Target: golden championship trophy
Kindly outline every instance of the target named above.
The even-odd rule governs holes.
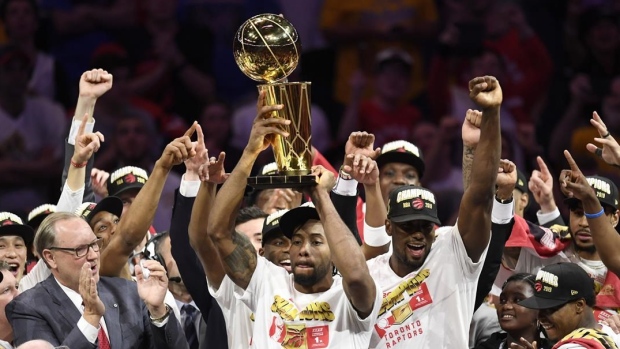
[[[286,138],[274,134],[271,143],[278,169],[278,175],[249,177],[248,184],[255,188],[290,188],[316,185],[316,176],[310,175],[312,163],[310,99],[310,82],[287,82],[286,78],[291,74],[298,64],[301,52],[301,44],[296,30],[291,23],[281,16],[273,14],[262,14],[253,17],[242,24],[235,36],[233,48],[235,60],[242,72],[253,80],[264,83],[258,86],[259,92],[266,91],[266,105],[283,104],[283,109],[273,112],[273,116],[291,121],[290,125],[282,127],[290,136]]]

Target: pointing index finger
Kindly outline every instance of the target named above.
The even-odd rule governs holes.
[[[195,120],[194,122],[189,129],[185,132],[184,136],[191,137],[194,133],[196,129],[197,122]]]
[[[541,173],[546,174],[550,174],[550,173],[546,164],[542,158],[543,157],[538,156],[537,158],[537,162],[540,168],[541,172]]]
[[[196,124],[197,141],[199,146],[202,145],[203,147],[205,143],[204,139],[204,135],[201,127],[200,124]]]
[[[566,158],[571,170],[574,171],[579,171],[580,173],[580,170],[578,166],[572,156],[568,150],[564,150],[564,152],[565,158]]]

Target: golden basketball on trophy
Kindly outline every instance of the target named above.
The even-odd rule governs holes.
[[[247,183],[255,188],[298,187],[316,184],[316,177],[310,174],[312,164],[310,98],[310,82],[287,82],[287,78],[298,65],[301,53],[301,44],[296,30],[291,23],[281,16],[273,14],[262,14],[253,17],[244,22],[236,33],[233,46],[233,51],[236,62],[243,73],[250,78],[264,84],[258,85],[259,92],[266,91],[266,105],[283,104],[283,109],[273,112],[273,116],[291,121],[290,125],[282,127],[289,133],[289,137],[275,136],[271,142],[278,169],[278,175],[250,177]]]

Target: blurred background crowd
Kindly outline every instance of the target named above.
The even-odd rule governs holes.
[[[304,49],[299,67],[288,80],[312,82],[313,145],[337,168],[343,156],[343,146],[352,131],[365,130],[376,134],[376,147],[393,140],[408,140],[419,147],[428,163],[423,186],[459,201],[462,192],[460,128],[467,109],[474,107],[468,96],[467,82],[472,76],[495,75],[503,86],[502,130],[503,158],[512,159],[526,175],[536,168],[536,155],[544,157],[555,176],[564,165],[561,149],[569,149],[586,175],[597,173],[619,182],[620,171],[591,156],[584,147],[597,133],[589,124],[592,110],[598,110],[614,137],[620,132],[620,0],[605,0],[260,0],[1,0],[0,15],[0,208],[23,216],[37,205],[58,200],[64,138],[69,128],[81,73],[94,67],[113,73],[115,88],[97,101],[95,129],[107,137],[95,160],[95,167],[108,172],[127,165],[150,169],[166,143],[181,135],[195,119],[204,127],[206,146],[212,154],[227,151],[227,171],[231,171],[247,141],[255,113],[256,83],[243,75],[232,58],[233,37],[244,20],[261,13],[280,13],[296,26]],[[256,167],[272,162],[271,152],[264,152]],[[530,204],[525,215],[535,221],[536,203]],[[456,210],[458,203],[443,205]]]

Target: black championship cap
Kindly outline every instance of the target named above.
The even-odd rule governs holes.
[[[112,196],[108,196],[100,201],[99,203],[88,202],[84,203],[77,209],[75,213],[84,219],[90,225],[91,220],[97,213],[102,212],[108,212],[113,214],[120,218],[122,213],[123,208],[123,204],[121,200],[117,197]]]
[[[12,213],[8,212],[0,212],[0,237],[5,236],[17,236],[21,237],[26,245],[31,245],[33,241],[35,232],[32,227],[23,224],[23,221],[16,215]]]
[[[279,220],[280,228],[284,236],[291,239],[296,229],[305,224],[309,220],[320,220],[318,212],[314,206],[310,201],[298,207],[288,211],[281,216]]]
[[[107,187],[109,195],[114,196],[119,196],[120,193],[130,189],[141,189],[148,179],[148,173],[143,169],[132,166],[126,166],[115,171],[110,175]]]
[[[423,160],[422,154],[418,147],[409,142],[402,140],[390,142],[383,145],[381,149],[381,153],[376,160],[378,167],[381,168],[388,163],[401,163],[408,164],[414,167],[418,172],[419,177],[422,179],[425,168],[425,164]]]
[[[602,206],[607,206],[616,210],[618,209],[618,189],[614,182],[607,178],[600,176],[587,176],[586,179],[590,185],[595,191],[597,197]],[[580,201],[575,198],[567,198],[563,201],[570,206],[575,204]]]
[[[428,190],[422,187],[409,185],[400,187],[392,191],[389,196],[388,203],[388,212],[387,217],[392,221],[398,223],[406,222],[416,220],[425,220],[441,225],[439,218],[438,220],[436,203],[434,194]]]
[[[523,193],[528,193],[528,181],[524,173],[517,169],[517,181],[515,185],[515,188]]]
[[[264,246],[267,242],[281,234],[282,234],[280,226],[280,217],[290,210],[278,210],[265,218],[262,230],[262,245]]]
[[[535,295],[518,303],[519,305],[533,309],[547,309],[557,307],[572,301],[582,299],[590,299],[595,297],[594,290],[594,282],[584,270],[579,265],[572,263],[560,263],[545,266],[537,273],[535,285]]]
[[[56,206],[51,204],[44,204],[37,207],[31,211],[28,215],[28,220],[26,224],[34,228],[39,226],[46,217],[52,213],[56,212]]]

